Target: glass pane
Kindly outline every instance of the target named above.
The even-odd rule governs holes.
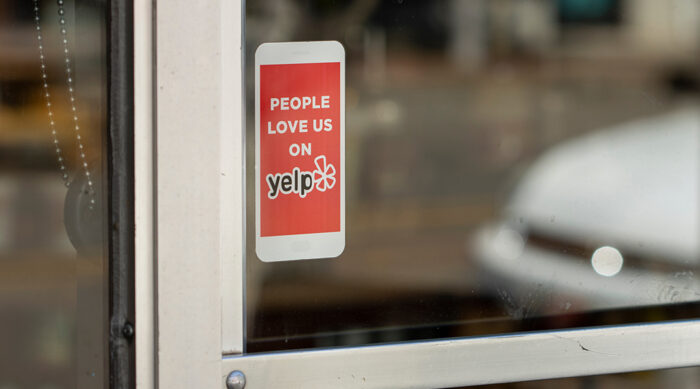
[[[0,315],[0,388],[100,388],[107,385],[107,257],[105,193],[106,97],[106,38],[104,2],[72,0],[58,1],[7,0],[0,3]]]
[[[255,0],[246,3],[247,167],[247,335],[249,351],[326,347],[688,318],[699,315],[700,207],[700,1],[451,0],[435,1],[289,1]],[[265,41],[339,40],[346,49],[346,249],[340,258],[263,264],[254,252],[254,50]]]

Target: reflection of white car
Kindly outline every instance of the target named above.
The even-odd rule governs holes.
[[[476,237],[476,255],[483,277],[483,286],[491,288],[517,312],[528,314],[527,306],[535,299],[540,313],[564,310],[596,309],[700,300],[700,110],[682,110],[674,113],[617,126],[559,146],[544,154],[527,173],[505,209],[503,221],[498,225],[484,228]]]

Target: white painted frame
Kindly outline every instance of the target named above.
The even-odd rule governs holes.
[[[320,388],[347,387],[378,388],[437,388],[508,382],[688,366],[700,364],[700,321],[577,330],[557,331],[463,339],[455,339],[315,351],[277,353],[225,358],[222,367],[222,380],[232,370],[244,371],[249,388]]]
[[[444,340],[326,350],[244,355],[244,194],[243,60],[242,3],[230,0],[160,1],[136,0],[135,5],[135,31],[136,297],[136,357],[137,388],[223,388],[226,376],[235,369],[245,373],[249,388],[303,387],[308,388],[349,387],[387,387],[426,388],[552,378],[700,365],[700,321],[688,321]]]
[[[135,144],[135,189],[136,379],[138,388],[198,388],[221,387],[220,377],[222,354],[237,354],[243,351],[243,283],[244,157],[242,83],[242,4],[238,1],[214,0],[191,1],[177,0],[160,1],[138,0],[134,2]]]
[[[154,101],[153,75],[155,58],[153,48],[153,2],[145,0],[135,0],[134,5],[134,155],[135,176],[134,180],[135,242],[134,274],[135,278],[135,335],[136,384],[136,388],[151,389],[156,387],[155,374],[155,289],[154,244],[155,240],[154,215],[154,131],[153,105]]]

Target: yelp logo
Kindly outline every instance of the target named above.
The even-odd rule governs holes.
[[[332,189],[336,183],[335,175],[336,171],[334,166],[327,162],[325,154],[315,158],[314,162],[316,168],[313,172],[305,171],[301,171],[297,166],[291,172],[272,174],[267,174],[266,179],[269,189],[267,196],[270,199],[275,199],[280,193],[285,194],[296,193],[302,198],[315,189],[321,192]]]

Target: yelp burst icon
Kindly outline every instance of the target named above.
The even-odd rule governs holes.
[[[313,173],[313,178],[316,185],[316,190],[323,192],[328,189],[332,189],[336,183],[335,174],[336,173],[335,168],[332,164],[328,164],[325,155],[323,155],[318,157],[314,160],[316,169]]]

